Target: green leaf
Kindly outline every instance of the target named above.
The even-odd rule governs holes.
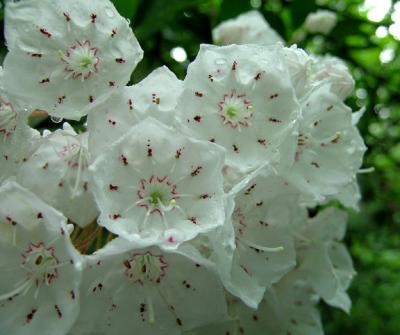
[[[170,22],[176,20],[177,13],[182,12],[187,8],[199,5],[205,2],[207,0],[170,0],[167,2],[164,0],[155,0],[149,4],[145,11],[144,16],[141,20],[141,24],[137,27],[135,27],[134,31],[139,40],[144,40],[148,38],[155,33],[159,31],[164,27]]]
[[[135,16],[138,4],[138,0],[112,0],[113,3],[116,8],[121,15],[128,19],[132,19]]]
[[[219,21],[221,21],[229,19],[237,16],[252,9],[251,5],[249,0],[223,0],[220,8],[219,17]]]
[[[304,22],[307,16],[310,12],[313,12],[318,9],[318,6],[316,5],[314,0],[294,0],[291,5],[291,11],[293,27],[295,29],[299,28]]]

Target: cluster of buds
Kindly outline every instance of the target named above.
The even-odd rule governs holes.
[[[186,78],[181,82],[166,66],[156,69],[137,85],[127,86],[131,73],[144,55],[126,20],[121,17],[109,0],[24,0],[7,3],[5,10],[5,32],[8,50],[0,76],[0,332],[6,334],[80,335],[103,334],[266,334],[281,335],[324,334],[316,304],[321,301],[349,312],[351,302],[346,292],[355,273],[350,256],[342,242],[346,228],[346,212],[330,206],[311,217],[312,208],[336,199],[346,207],[356,208],[360,197],[356,177],[366,147],[355,126],[362,112],[355,113],[343,103],[355,84],[345,64],[331,57],[317,58],[294,46],[284,47],[281,39],[257,13],[246,14],[215,29],[214,38],[227,42],[220,32],[229,35],[231,46],[202,45],[196,58],[188,67]],[[44,111],[56,122],[81,119],[85,129],[75,129],[66,121],[60,129],[39,133],[28,125],[28,117],[34,111]],[[239,34],[229,34],[230,26]]]

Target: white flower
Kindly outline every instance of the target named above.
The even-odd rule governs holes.
[[[294,45],[289,48],[283,48],[283,52],[288,66],[291,79],[296,90],[296,94],[299,99],[305,96],[318,87],[329,84],[331,92],[338,96],[343,101],[352,93],[355,83],[353,78],[346,64],[338,58],[333,56],[322,56],[309,55],[303,50]]]
[[[268,23],[260,12],[254,10],[246,13],[242,14],[235,18],[224,21],[214,28],[212,32],[214,43],[223,45],[234,44],[251,44],[251,43],[263,45],[267,45],[274,44],[278,42],[284,42],[283,40],[275,30],[270,27]]]
[[[247,304],[252,307],[256,307],[262,298],[266,289],[281,278],[295,266],[296,260],[294,245],[294,239],[291,232],[293,218],[297,213],[299,191],[290,185],[283,179],[266,170],[248,182],[240,191],[235,194],[235,207],[230,221],[234,228],[236,247],[234,252],[232,269],[227,284],[227,289],[233,294],[239,297]],[[253,282],[261,288],[256,295],[247,288],[253,284],[248,282]],[[222,278],[224,285],[227,281]]]
[[[296,270],[286,276],[269,290],[260,306],[256,316],[261,319],[262,325],[255,326],[256,322],[252,322],[253,329],[263,329],[267,334],[285,335],[289,334],[296,335],[324,335],[319,312],[316,306],[319,300],[313,291],[309,288],[308,283],[298,280]],[[247,323],[251,324],[250,320],[251,312],[247,316]]]
[[[89,138],[89,145],[91,153],[96,158],[105,148],[127,132],[134,125],[150,116],[159,120],[167,124],[173,124],[174,110],[179,96],[182,90],[182,83],[167,67],[163,66],[155,70],[141,82],[133,86],[124,87],[117,91],[103,103],[94,105],[93,113],[89,114],[88,120]]]
[[[311,77],[313,66],[315,59],[304,51],[305,50],[298,48],[295,44],[290,47],[285,47],[282,51],[286,61],[292,83],[296,91],[296,95],[299,99],[309,92],[312,87],[312,81]]]
[[[342,187],[342,188],[335,198],[339,200],[344,206],[348,208],[352,208],[353,210],[358,211],[359,209],[359,203],[361,199],[361,192],[356,178],[355,178],[348,184]]]
[[[10,51],[5,60],[5,87],[32,107],[45,110],[51,115],[71,119],[77,119],[87,114],[92,102],[104,99],[116,87],[125,85],[129,81],[131,73],[142,57],[142,51],[126,20],[120,16],[109,0],[86,1],[74,0],[65,1],[41,0],[43,1],[28,0],[17,2],[7,2],[5,16],[5,34]]]
[[[311,77],[312,79],[312,85],[315,86],[327,83],[330,83],[331,87],[331,91],[344,101],[353,91],[355,86],[355,82],[346,64],[340,59],[336,57],[332,56],[326,56],[320,57],[316,56],[313,65]]]
[[[38,132],[28,126],[28,110],[23,110],[18,100],[11,100],[4,88],[3,70],[0,65],[0,183],[9,177],[16,175],[21,165],[30,155],[36,146],[37,140],[40,136]]]
[[[220,47],[208,45],[202,45],[195,61],[189,66],[187,75],[184,81],[184,91],[178,103],[177,117],[183,130],[192,136],[218,144],[227,149],[226,165],[238,174],[245,174],[273,160],[274,153],[278,150],[282,142],[289,140],[294,149],[294,132],[299,114],[299,108],[287,70],[282,58],[279,46],[267,47],[253,45]],[[281,161],[289,161],[293,159],[286,152],[281,151]]]
[[[223,320],[226,316],[226,305],[223,287],[219,281],[212,264],[204,259],[192,248],[188,246],[171,251],[162,250],[157,247],[136,248],[129,243],[120,239],[116,239],[93,256],[89,257],[89,266],[85,272],[82,288],[82,308],[80,317],[75,327],[72,331],[72,335],[85,334],[115,334],[122,335],[135,333],[143,335],[181,334],[183,330],[189,329],[219,320]]]
[[[61,335],[65,334],[71,327],[79,313],[79,287],[81,276],[81,258],[72,246],[66,224],[66,218],[43,202],[34,195],[14,182],[8,180],[0,189],[0,267],[1,271],[0,282],[0,318],[1,330],[2,334],[24,335],[28,334]]]
[[[77,135],[73,129],[69,124],[64,124],[64,128],[42,138],[41,143],[31,157],[23,163],[17,176],[18,182],[22,185],[38,195],[42,199],[52,206],[61,211],[73,222],[83,227],[93,221],[96,217],[98,213],[90,187],[88,172],[88,167],[90,159],[87,147],[87,133]]]
[[[304,279],[315,291],[320,296],[329,304],[340,308],[349,313],[351,302],[346,292],[355,273],[350,255],[344,245],[340,242],[343,238],[345,233],[347,216],[345,212],[335,208],[328,208],[321,212],[315,217],[304,222],[297,234],[298,238],[298,254],[299,260],[298,271]]]
[[[257,309],[250,308],[237,299],[233,298],[228,298],[229,313],[231,317],[231,321],[216,323],[184,333],[186,335],[196,335],[209,334],[214,335],[237,334],[246,334],[299,335],[323,335],[323,331],[319,313],[316,307],[318,302],[318,298],[310,288],[302,281],[297,278],[296,271],[284,277],[281,281],[268,290],[264,298]]]
[[[305,22],[305,26],[306,30],[312,33],[321,33],[325,35],[329,34],[335,26],[337,21],[337,17],[336,13],[328,10],[319,10],[315,12],[308,15]]]
[[[317,201],[323,201],[325,196],[335,195],[346,185],[353,180],[361,165],[363,155],[366,149],[362,139],[357,129],[353,124],[351,110],[335,95],[330,90],[330,85],[324,85],[315,89],[302,100],[303,117],[300,121],[297,149],[293,166],[286,172],[287,178],[297,185],[302,192],[313,195]]]
[[[177,131],[150,117],[136,125],[102,154],[91,166],[94,193],[101,212],[99,223],[111,231],[128,239],[133,240],[151,241],[155,243],[165,243],[176,247],[179,243],[193,238],[200,233],[209,231],[224,224],[223,181],[222,172],[224,153],[220,147],[211,143],[193,140],[180,134]]]

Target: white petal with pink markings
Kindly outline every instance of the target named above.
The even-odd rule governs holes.
[[[284,151],[279,152],[280,145],[291,138],[291,146],[295,147],[295,139],[296,121],[299,116],[299,106],[289,76],[286,66],[281,56],[281,46],[267,47],[252,45],[218,47],[209,45],[202,45],[195,61],[189,66],[187,75],[184,81],[184,91],[178,103],[177,116],[181,128],[191,136],[216,143],[226,148],[227,152],[226,164],[234,173],[245,174],[272,160],[276,150],[280,153],[282,161],[289,161],[293,158]]]
[[[79,286],[81,278],[81,258],[70,242],[66,219],[63,215],[40,200],[33,194],[12,181],[7,181],[0,189],[0,266],[1,270],[0,283],[0,316],[1,332],[5,334],[21,335],[32,334],[55,335],[63,335],[70,329],[79,313]]]
[[[224,291],[216,273],[213,264],[205,260],[190,246],[167,251],[157,247],[135,248],[133,244],[119,238],[89,257],[89,266],[86,270],[82,287],[83,300],[81,314],[76,325],[72,331],[71,335],[95,334],[112,334],[127,335],[132,334],[132,330],[139,334],[159,335],[166,334],[181,334],[183,330],[189,329],[219,320],[223,320],[226,316],[226,305]]]
[[[22,163],[29,157],[36,146],[37,140],[40,136],[39,132],[33,129],[28,126],[28,111],[23,109],[19,101],[15,99],[11,100],[4,87],[3,69],[0,65],[0,182],[1,182],[11,176],[15,176],[17,173]]]
[[[52,116],[70,119],[78,119],[87,114],[92,102],[105,99],[114,88],[125,85],[129,81],[131,73],[142,57],[142,51],[126,20],[120,16],[110,1],[106,0],[91,1],[85,0],[54,1],[50,0],[28,0],[19,2],[8,2],[6,6],[6,22],[5,31],[9,52],[5,60],[5,69],[6,87],[33,108],[45,110]]]
[[[124,87],[117,91],[104,102],[95,105],[93,113],[89,114],[88,124],[89,134],[89,145],[92,156],[97,157],[104,149],[130,130],[131,127],[150,116],[166,124],[172,124],[174,117],[174,109],[176,106],[177,100],[182,91],[182,83],[167,67],[163,66],[155,70],[148,76],[138,84],[131,86]]]
[[[292,272],[270,288],[259,305],[256,309],[250,308],[234,297],[228,297],[228,310],[232,321],[224,321],[199,328],[183,333],[186,335],[200,335],[207,334],[218,335],[235,334],[252,335],[258,334],[285,335],[323,335],[323,330],[318,309],[316,307],[319,299],[311,289],[298,277],[296,272]]]
[[[344,104],[337,96],[330,91],[330,85],[328,84],[317,88],[302,100],[303,117],[300,122],[298,140],[294,164],[286,174],[288,179],[292,181],[303,193],[312,195],[318,201],[323,201],[326,196],[333,196],[339,193],[342,187],[353,181],[362,163],[362,158],[366,148],[357,128],[353,125],[351,109]]]
[[[130,240],[151,241],[155,243],[165,243],[175,248],[179,243],[194,238],[197,234],[207,232],[223,224],[225,216],[222,185],[223,181],[222,171],[224,158],[224,149],[212,143],[194,140],[184,136],[154,119],[150,117],[136,125],[126,134],[101,154],[90,167],[92,174],[92,183],[95,187],[94,193],[101,212],[99,223],[111,231]]]
[[[87,144],[88,133],[76,134],[69,124],[64,124],[64,130],[58,130],[51,134],[42,138],[41,143],[33,154],[23,163],[17,176],[17,181],[35,193],[42,199],[60,211],[73,222],[83,227],[93,221],[98,214],[97,206],[94,201],[89,182],[88,167],[90,160]]]
[[[304,279],[314,290],[319,295],[330,305],[340,308],[349,313],[351,306],[351,301],[346,292],[355,274],[351,257],[345,246],[341,242],[345,233],[347,216],[345,212],[335,208],[327,208],[315,217],[304,222],[297,232],[297,246],[299,263],[298,266],[298,271]]]
[[[234,253],[232,270],[230,280],[234,289],[232,293],[239,296],[249,306],[256,307],[262,298],[265,290],[278,281],[295,266],[296,262],[294,240],[291,230],[292,221],[297,214],[299,191],[284,179],[275,175],[268,170],[263,171],[253,178],[239,191],[235,195],[235,208],[231,219],[235,232],[236,249]],[[244,280],[244,276],[261,288],[258,297],[248,296],[251,292],[247,290],[248,283]]]

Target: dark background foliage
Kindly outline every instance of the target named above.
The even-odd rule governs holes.
[[[358,274],[350,290],[353,306],[350,316],[322,305],[322,315],[327,335],[400,335],[400,104],[400,71],[399,42],[387,31],[397,19],[400,26],[400,0],[397,15],[393,5],[380,22],[373,21],[367,10],[362,10],[363,0],[179,0],[112,0],[122,15],[130,19],[132,27],[146,55],[132,76],[132,83],[138,82],[160,65],[167,65],[179,78],[184,79],[187,64],[196,57],[200,43],[211,43],[211,30],[220,22],[256,7],[263,14],[272,27],[288,41],[317,54],[331,54],[342,58],[347,62],[357,82],[356,90],[347,102],[355,111],[365,105],[366,112],[359,125],[368,148],[364,162],[364,168],[374,167],[374,172],[358,175],[363,197],[359,213],[351,211],[346,242],[352,254]],[[328,36],[307,33],[302,26],[307,14],[319,8],[329,9],[338,13],[338,24]],[[184,48],[188,59],[179,63],[171,55],[171,50],[176,47]],[[6,49],[3,41],[0,55],[4,56]],[[49,120],[39,126],[48,126]],[[1,21],[4,17],[1,9],[0,14]],[[385,0],[378,0],[382,6]]]

